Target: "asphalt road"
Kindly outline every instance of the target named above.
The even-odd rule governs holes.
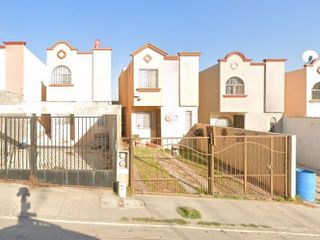
[[[289,232],[279,229],[278,230],[270,229],[263,230],[253,229],[221,228],[210,228],[195,226],[186,226],[176,225],[172,226],[166,225],[136,224],[129,223],[95,222],[88,222],[61,220],[45,219],[34,219],[27,217],[20,218],[8,217],[0,217],[0,240],[16,240],[20,239],[27,240],[73,240],[120,239],[181,239],[192,240],[197,239],[210,240],[214,239],[229,240],[239,239],[254,240],[258,239],[265,240],[280,240],[289,239],[287,240],[303,239],[307,240],[312,239],[320,239],[320,234],[308,232]]]

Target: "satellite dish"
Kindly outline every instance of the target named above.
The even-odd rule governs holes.
[[[302,58],[305,63],[308,64],[312,62],[314,60],[318,58],[318,53],[316,51],[312,50],[308,50],[306,51],[302,54]]]

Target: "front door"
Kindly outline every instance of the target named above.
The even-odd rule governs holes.
[[[233,118],[233,127],[237,128],[241,128],[244,129],[244,115],[234,115]]]

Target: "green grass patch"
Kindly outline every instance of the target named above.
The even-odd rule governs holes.
[[[216,227],[221,226],[224,224],[216,222],[211,222],[199,221],[198,224],[204,226],[215,226]]]
[[[181,215],[182,217],[190,219],[200,219],[201,217],[201,215],[199,211],[193,208],[187,207],[178,207],[177,209],[177,213]]]
[[[270,228],[269,226],[263,225],[257,225],[252,223],[246,224],[238,224],[225,223],[213,222],[199,221],[197,224],[204,226],[221,227],[225,226],[229,227],[242,226],[240,227],[251,228]]]

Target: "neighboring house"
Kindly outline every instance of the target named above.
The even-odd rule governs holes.
[[[320,59],[315,59],[309,64],[305,64],[303,68],[297,70],[291,71],[286,73],[285,102],[285,117],[320,117]]]
[[[80,52],[70,44],[63,41],[55,43],[51,48],[47,48],[47,77],[44,83],[46,91],[43,91],[42,96],[42,101],[59,101],[92,102],[111,102],[111,48],[100,48],[100,43],[96,44],[91,52]]]
[[[45,80],[46,72],[46,67],[26,46],[26,42],[20,41],[12,41],[10,42],[3,42],[4,45],[0,45],[0,90],[11,93],[16,94],[25,102],[37,102],[41,101],[41,81]]]
[[[141,137],[175,137],[182,136],[188,132],[192,125],[198,122],[198,117],[199,88],[198,84],[199,80],[199,59],[200,53],[196,52],[181,52],[176,56],[170,56],[162,50],[151,44],[146,44],[131,54],[132,59],[127,68],[122,71],[119,77],[119,99],[122,106],[123,136],[139,135]]]
[[[199,86],[200,90],[199,119],[199,123],[209,123],[213,125],[228,126],[260,131],[277,131],[277,123],[282,117],[284,111],[285,93],[285,59],[266,59],[261,62],[254,62],[239,52],[233,52],[226,55],[224,59],[219,59],[217,64],[206,69],[200,72],[200,81]]]

